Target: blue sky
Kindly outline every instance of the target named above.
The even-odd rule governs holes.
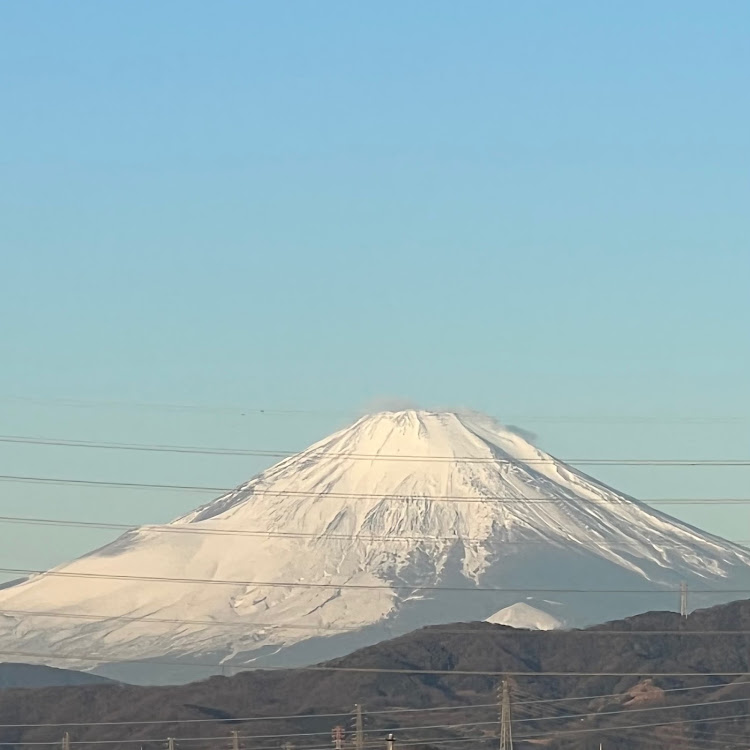
[[[4,433],[82,439],[295,449],[345,423],[347,415],[394,397],[429,406],[468,406],[510,418],[539,433],[542,446],[562,457],[747,458],[750,434],[748,304],[750,204],[750,52],[746,43],[750,6],[741,2],[317,2],[5,2],[0,9],[0,210],[2,225],[0,418]],[[246,459],[172,457],[2,445],[2,474],[230,485],[263,467]],[[5,513],[140,522],[164,520],[206,498],[169,493],[98,492],[2,483],[0,503]],[[642,497],[750,497],[748,469],[632,469],[602,470],[596,475]],[[47,566],[107,538],[90,532],[5,526],[1,565]],[[692,505],[674,512],[732,538],[750,538],[750,506],[713,509]],[[296,415],[251,414],[251,408],[306,410]],[[193,410],[135,406],[141,403],[190,405]],[[70,406],[65,398],[101,403]]]

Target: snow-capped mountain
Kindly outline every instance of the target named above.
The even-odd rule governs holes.
[[[513,432],[484,416],[407,410],[370,415],[267,470],[227,494],[163,527],[141,527],[83,558],[0,592],[0,650],[21,652],[14,658],[76,667],[146,660],[183,660],[199,664],[263,665],[314,662],[426,624],[485,619],[519,602],[574,627],[649,609],[676,609],[679,583],[703,590],[750,588],[750,551],[686,525],[608,487],[548,455]],[[738,598],[720,593],[690,596],[692,606]],[[112,673],[127,679],[154,679],[122,668]],[[196,674],[161,670],[177,680]],[[86,662],[71,662],[65,655],[87,656]]]
[[[500,624],[518,629],[539,630],[552,630],[561,629],[565,623],[550,614],[529,605],[524,602],[517,603],[504,608],[484,620],[492,624]]]

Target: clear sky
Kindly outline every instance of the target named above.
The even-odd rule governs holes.
[[[441,2],[254,2],[6,0],[0,7],[0,312],[2,316],[0,432],[7,435],[256,448],[299,449],[374,404],[399,397],[429,407],[470,406],[537,431],[542,447],[563,457],[750,458],[750,246],[750,5],[745,2]],[[252,459],[176,456],[0,444],[0,473],[94,479],[233,485],[265,465]],[[2,482],[2,513],[141,523],[166,520],[211,495],[87,490]],[[621,468],[597,470],[596,475],[642,497],[750,497],[750,469]],[[103,542],[107,533],[2,525],[0,566],[44,567]],[[750,538],[750,506],[673,508],[674,513],[732,538]],[[303,410],[296,414],[256,414],[252,409]],[[185,404],[180,410],[138,404]]]

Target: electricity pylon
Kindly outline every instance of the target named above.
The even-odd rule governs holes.
[[[511,705],[510,688],[507,680],[504,679],[499,689],[500,717],[500,737],[499,750],[513,750]]]

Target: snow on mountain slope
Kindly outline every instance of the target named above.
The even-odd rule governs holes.
[[[558,629],[563,626],[563,622],[546,612],[531,606],[523,602],[518,602],[499,611],[487,618],[486,622],[517,628],[533,630],[551,630]]]
[[[265,471],[243,485],[164,527],[143,527],[78,560],[0,593],[0,649],[61,656],[86,654],[92,664],[164,657],[242,664],[312,662],[429,623],[484,619],[524,598],[537,607],[544,596],[554,596],[568,625],[580,625],[653,608],[675,608],[680,580],[707,590],[750,585],[750,552],[677,521],[611,489],[550,456],[485,416],[408,410],[370,415]],[[71,666],[70,661],[39,656],[37,660]],[[724,601],[733,597],[719,594],[704,601]],[[584,589],[619,589],[620,593],[591,592]]]

